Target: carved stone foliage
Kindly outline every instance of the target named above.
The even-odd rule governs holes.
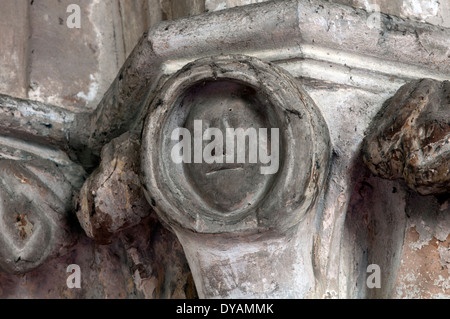
[[[14,139],[0,138],[0,266],[0,270],[10,273],[26,273],[36,268],[49,259],[63,254],[68,247],[73,244],[76,237],[73,231],[73,219],[70,215],[73,209],[73,192],[80,184],[85,174],[83,169],[69,160],[63,152]],[[42,158],[41,154],[47,154],[47,158]]]
[[[364,145],[363,156],[365,162],[373,173],[384,178],[393,179],[403,178],[408,186],[423,195],[446,193],[450,192],[450,81],[441,82],[429,79],[413,81],[404,86],[390,99],[386,102],[383,108],[374,120]]]

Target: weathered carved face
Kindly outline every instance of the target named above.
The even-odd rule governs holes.
[[[55,165],[46,161],[24,161],[0,160],[0,270],[12,273],[25,273],[38,267],[50,257],[58,254],[62,248],[71,243],[73,239],[67,219],[70,208],[72,193],[72,187]]]
[[[266,192],[271,180],[276,176],[276,171],[272,174],[262,174],[261,168],[271,164],[262,164],[258,157],[259,139],[259,129],[267,129],[267,147],[269,155],[273,149],[279,154],[280,145],[271,145],[270,131],[276,124],[273,114],[270,114],[271,107],[266,106],[269,102],[260,98],[255,90],[248,86],[235,82],[225,81],[202,83],[191,88],[184,97],[183,104],[191,107],[185,126],[192,134],[195,130],[195,121],[202,121],[202,136],[208,128],[218,129],[218,135],[206,140],[202,138],[202,145],[201,149],[203,153],[202,163],[185,163],[185,171],[190,182],[198,194],[210,205],[216,209],[225,213],[247,206],[254,205]],[[242,140],[246,145],[238,144],[238,138],[227,139],[227,129],[241,129],[248,134],[251,129],[254,134],[246,135]],[[205,156],[211,155],[214,159],[213,163],[205,163]],[[238,159],[238,152],[244,153],[244,161]],[[191,138],[191,149],[195,152],[194,138]],[[211,142],[215,142],[217,147],[207,147]],[[226,154],[231,148],[233,154]]]
[[[298,223],[304,217],[315,200],[327,173],[330,152],[328,130],[314,103],[292,77],[280,68],[246,56],[219,56],[197,60],[189,64],[169,78],[152,102],[142,137],[142,167],[145,195],[156,211],[167,223],[202,233],[252,233],[270,229],[282,233]]]

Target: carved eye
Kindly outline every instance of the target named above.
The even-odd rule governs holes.
[[[72,194],[72,186],[54,164],[46,160],[22,161],[0,160],[0,269],[10,273],[25,273],[41,265],[50,257],[55,255],[65,246],[71,243],[73,239],[69,230],[70,226],[67,221],[67,215],[70,210],[70,206]]]

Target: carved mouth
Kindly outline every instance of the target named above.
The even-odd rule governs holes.
[[[209,176],[217,173],[220,172],[232,170],[233,171],[240,171],[244,170],[243,166],[242,165],[238,165],[230,166],[226,165],[228,166],[221,166],[214,169],[213,169],[205,174],[207,175],[205,176]]]

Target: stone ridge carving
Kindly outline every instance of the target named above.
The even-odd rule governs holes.
[[[450,81],[439,81],[428,79],[424,79],[411,82],[401,87],[395,95],[385,103],[383,108],[374,120],[365,141],[363,149],[363,158],[365,163],[374,174],[387,179],[404,179],[408,186],[423,195],[446,193],[450,193]]]

